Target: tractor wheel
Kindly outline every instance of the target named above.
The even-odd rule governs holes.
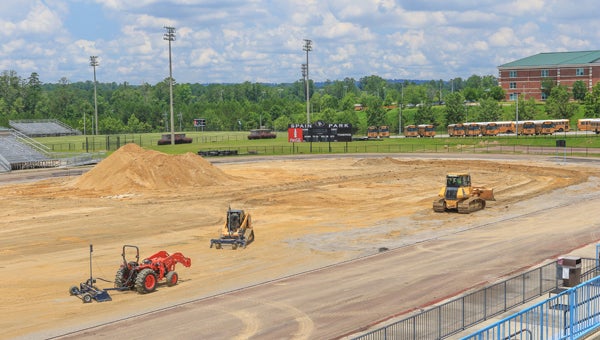
[[[93,299],[91,294],[87,293],[86,293],[82,296],[82,300],[84,303],[88,303],[92,302],[92,298]]]
[[[149,293],[153,292],[156,288],[157,284],[157,279],[156,275],[152,269],[146,268],[139,272],[136,279],[135,283],[135,287],[138,292],[142,294]]]
[[[172,287],[170,286],[175,286],[178,282],[178,274],[174,271],[172,271],[166,274],[166,278],[167,286]]]
[[[73,287],[70,287],[69,291],[70,295],[78,295],[80,294],[80,290],[79,287],[75,286],[71,286]]]
[[[122,288],[126,287],[127,281],[128,275],[129,277],[129,272],[128,268],[121,266],[116,273],[115,277],[114,286],[116,288]]]
[[[253,230],[251,230],[248,238],[247,239],[247,244],[248,244],[254,241],[254,234]]]

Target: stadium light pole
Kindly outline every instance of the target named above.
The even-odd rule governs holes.
[[[515,92],[516,98],[516,124],[515,128],[516,134],[516,138],[518,138],[518,134],[519,120],[518,110],[519,100],[519,94],[521,94],[517,92],[516,94]]]
[[[301,66],[302,74],[303,79],[305,83],[306,100],[307,120],[307,124],[309,124],[310,123],[309,110],[308,91],[309,87],[308,88],[307,70],[307,66],[306,64],[302,64]]]
[[[165,26],[166,31],[167,31],[164,35],[164,40],[168,40],[169,52],[169,81],[170,103],[170,114],[171,136],[171,145],[175,145],[174,130],[174,123],[173,100],[173,87],[172,69],[171,46],[171,42],[175,40],[175,28],[173,27]]]
[[[308,39],[304,39],[304,41],[303,50],[306,51],[305,77],[306,81],[306,102],[307,120],[307,124],[310,124],[310,103],[309,82],[309,51],[312,51],[312,41]]]
[[[401,100],[399,106],[399,137],[403,136],[402,135],[402,110],[404,98],[403,85],[403,83],[401,83]]]
[[[90,56],[90,64],[93,68],[94,90],[94,111],[95,133],[93,134],[98,135],[98,118],[97,99],[97,89],[96,72],[96,68],[99,64],[98,59],[97,61],[98,56]],[[84,132],[85,130],[85,119],[84,121]]]

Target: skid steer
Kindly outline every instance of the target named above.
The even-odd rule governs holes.
[[[438,198],[433,203],[433,209],[435,212],[456,211],[460,213],[466,214],[484,209],[486,205],[486,201],[495,201],[493,190],[482,187],[478,187],[472,186],[470,173],[449,173],[446,177],[446,185],[439,191]]]
[[[237,249],[238,246],[246,247],[247,244],[251,243],[254,239],[254,233],[251,221],[251,216],[243,210],[231,209],[229,206],[227,213],[227,218],[225,224],[220,230],[220,238],[211,240],[210,247],[214,245],[216,249],[221,249],[224,244],[232,245],[232,249]]]

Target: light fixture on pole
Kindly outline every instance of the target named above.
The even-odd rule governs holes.
[[[98,56],[90,56],[90,64],[93,68],[94,86],[94,109],[95,109],[94,113],[95,129],[95,133],[93,134],[97,135],[98,133],[98,117],[97,100],[96,71],[96,67],[100,64],[97,60]],[[85,124],[85,120],[84,121],[84,125],[86,125]],[[84,131],[86,127],[84,126]]]
[[[175,145],[174,130],[174,123],[173,100],[173,87],[172,89],[173,83],[172,70],[171,47],[171,42],[175,40],[175,28],[171,27],[165,26],[166,31],[167,31],[164,35],[164,40],[168,40],[169,52],[169,80],[170,102],[170,114],[171,136],[171,145]]]
[[[304,41],[303,50],[306,51],[306,64],[302,66],[305,67],[306,91],[306,102],[307,120],[307,124],[310,124],[310,108],[309,77],[309,61],[308,54],[312,49],[312,41],[308,39],[304,39]]]

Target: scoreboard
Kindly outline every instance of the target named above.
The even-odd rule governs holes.
[[[312,124],[290,124],[288,127],[288,142],[298,142],[302,141],[311,142],[328,142],[335,141],[337,142],[352,141],[352,125],[348,123],[326,123],[322,121],[317,121]]]

